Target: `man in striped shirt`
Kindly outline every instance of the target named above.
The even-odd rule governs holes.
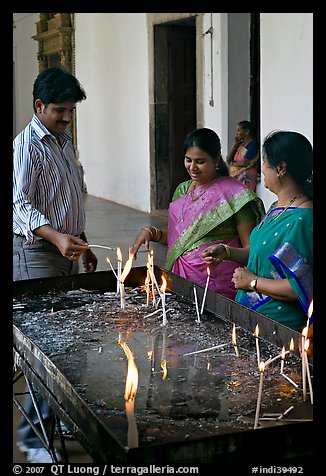
[[[79,269],[78,261],[81,256],[86,273],[95,271],[97,266],[97,258],[89,248],[85,234],[85,213],[83,199],[83,180],[82,169],[77,163],[70,134],[66,129],[72,119],[76,103],[86,99],[86,95],[78,80],[71,74],[59,68],[49,68],[39,74],[35,81],[33,91],[33,102],[34,114],[31,122],[14,138],[13,151],[13,279],[17,280],[69,275],[78,273]],[[25,452],[30,462],[52,462],[51,458],[24,417],[19,427],[20,449]],[[30,417],[39,425],[38,417],[28,394],[24,406]],[[50,420],[50,412],[45,400],[40,398],[41,410],[47,424]]]

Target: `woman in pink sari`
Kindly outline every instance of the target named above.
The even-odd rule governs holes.
[[[211,246],[219,243],[242,247],[249,247],[249,238],[251,231],[260,220],[264,213],[264,207],[257,195],[235,179],[228,176],[228,168],[221,156],[220,138],[212,129],[204,128],[195,130],[188,135],[185,142],[185,166],[190,176],[190,180],[182,183],[177,187],[169,207],[167,230],[161,230],[154,227],[146,227],[142,229],[136,238],[133,247],[135,255],[143,242],[148,250],[150,241],[155,241],[168,246],[166,268],[183,277],[205,287],[207,276],[207,270],[206,263],[202,255]],[[229,261],[221,261],[210,267],[210,279],[208,288],[231,299],[235,298],[236,290],[232,281],[233,271],[238,265]]]

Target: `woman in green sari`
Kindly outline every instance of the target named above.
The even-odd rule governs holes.
[[[307,322],[308,309],[312,299],[313,233],[313,201],[312,186],[313,154],[312,147],[307,138],[297,132],[277,131],[268,135],[263,144],[263,161],[261,170],[264,177],[264,186],[277,195],[277,200],[270,207],[263,219],[251,232],[249,250],[232,247],[222,247],[217,245],[207,250],[204,254],[207,264],[212,264],[224,259],[228,259],[247,266],[235,268],[232,280],[238,290],[234,300],[300,332]]]

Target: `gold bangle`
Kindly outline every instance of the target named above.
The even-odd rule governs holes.
[[[152,231],[149,227],[143,227],[142,230],[145,230],[149,232],[150,233],[150,237],[151,241],[155,241],[153,239],[154,235]]]
[[[158,242],[160,239],[163,233],[164,232],[160,229],[155,227],[153,227],[155,231],[155,234],[153,240],[154,242]]]
[[[226,259],[229,260],[231,255],[231,250],[229,246],[223,243],[218,243],[225,249],[226,255]]]

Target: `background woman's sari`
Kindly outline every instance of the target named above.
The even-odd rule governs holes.
[[[239,290],[235,300],[297,331],[301,331],[307,320],[307,310],[312,299],[313,255],[313,214],[312,209],[290,207],[287,211],[274,218],[282,209],[276,208],[266,217],[261,228],[257,227],[252,231],[250,239],[250,253],[247,268],[259,276],[271,279],[287,278],[298,297],[298,301],[280,301],[259,293]]]
[[[189,280],[205,286],[207,277],[207,269],[205,260],[201,257],[201,253],[210,245],[220,243],[225,243],[231,246],[241,247],[234,221],[230,234],[230,220],[247,205],[252,210],[251,215],[257,224],[265,211],[262,202],[255,193],[247,189],[238,181],[232,178],[223,176],[216,179],[201,196],[207,185],[198,186],[195,190],[198,199],[194,201],[188,192],[191,180],[184,182],[177,187],[169,207],[168,222],[168,247],[166,268]],[[236,296],[236,289],[231,281],[234,269],[240,265],[230,261],[222,261],[219,265],[210,267],[211,276],[208,288],[232,299]],[[216,226],[220,232],[224,231],[225,238],[222,233],[216,234]]]
[[[253,191],[257,191],[256,190],[258,175],[257,163],[259,159],[259,147],[257,142],[253,138],[246,146],[242,145],[239,146],[235,155],[234,154],[233,162],[237,162],[242,161],[247,158],[250,162],[247,166],[237,167],[231,164],[229,167],[230,176],[235,178],[245,185],[245,187],[249,188]]]

